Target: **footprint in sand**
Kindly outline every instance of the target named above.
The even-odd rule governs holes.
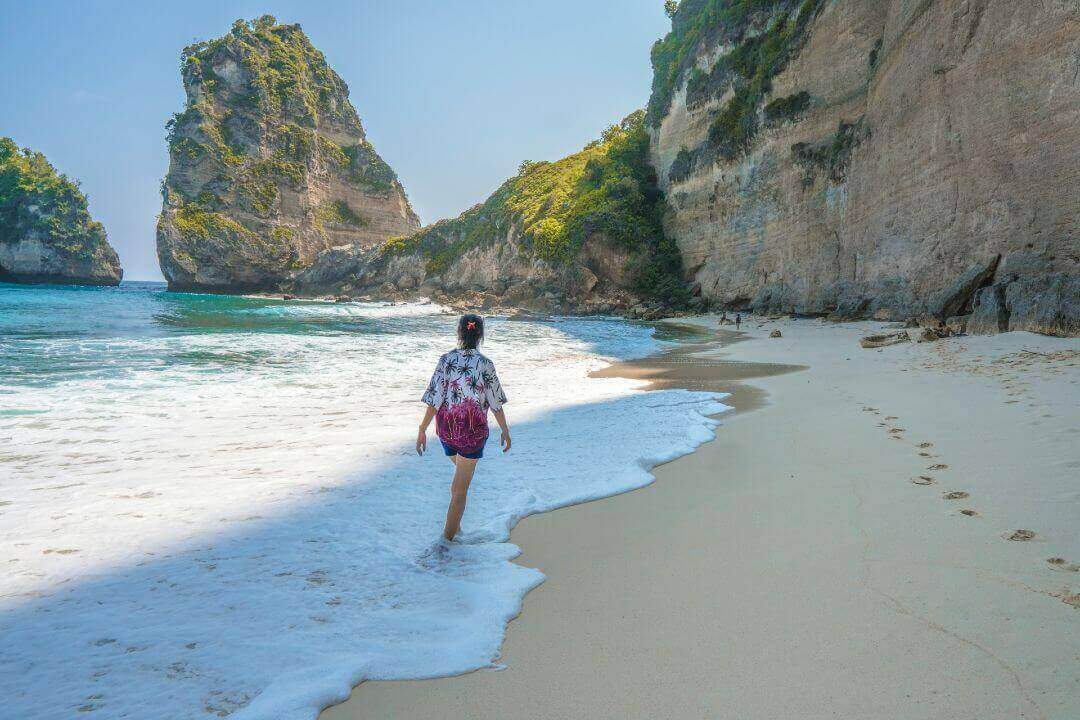
[[[890,428],[888,432],[891,433],[895,434],[905,432],[905,428]]]
[[[933,456],[932,454],[924,452],[920,452],[918,455],[921,457],[928,458],[932,458]]]
[[[1080,565],[1074,563],[1070,563],[1063,558],[1057,557],[1047,558],[1047,562],[1053,570],[1067,572],[1076,572],[1080,571]]]
[[[936,464],[929,467],[928,470],[932,471],[936,471],[948,469],[948,464]]]
[[[925,442],[918,444],[918,448],[924,449],[928,448],[933,447],[933,443],[929,442]]]
[[[885,419],[886,421],[898,419],[898,417],[896,416],[886,416]]]
[[[969,493],[962,491],[952,491],[944,494],[943,498],[947,500],[952,500],[965,499],[969,497]]]
[[[930,477],[926,476],[919,476],[913,479],[912,478],[912,483],[919,485],[931,485],[935,483],[934,479]]]
[[[1033,539],[1036,537],[1036,533],[1032,531],[1024,529],[1019,529],[1009,534],[1004,535],[1005,539],[1012,541],[1028,541]]]
[[[963,515],[970,517],[974,517],[978,515],[977,511],[970,509],[963,509],[959,511]]]

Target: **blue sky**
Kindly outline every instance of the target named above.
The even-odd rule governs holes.
[[[37,0],[0,0],[0,97],[0,134],[45,153],[62,172],[80,180],[90,199],[91,214],[103,222],[122,259],[127,279],[160,279],[154,247],[154,221],[160,209],[159,183],[168,168],[163,123],[184,104],[177,60],[183,45],[224,34],[236,18],[254,18],[268,11],[283,22],[298,22],[347,83],[370,140],[399,174],[424,224],[453,215],[482,200],[525,160],[555,159],[577,150],[611,123],[646,103],[651,80],[649,48],[670,27],[660,0],[360,0],[349,2],[235,2],[188,0],[182,3]]]

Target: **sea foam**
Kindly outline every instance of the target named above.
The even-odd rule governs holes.
[[[715,421],[706,416],[726,410],[715,394],[681,391],[640,392],[641,382],[586,377],[613,358],[640,356],[658,349],[649,329],[613,320],[489,321],[486,354],[494,360],[508,394],[514,445],[509,455],[499,452],[496,426],[472,486],[460,543],[443,552],[432,548],[444,519],[451,468],[433,435],[423,459],[412,448],[422,407],[418,400],[436,360],[451,342],[455,318],[433,305],[280,304],[248,299],[217,309],[193,299],[188,307],[166,309],[163,332],[72,333],[57,337],[10,333],[3,340],[38,354],[41,363],[0,364],[1,433],[0,548],[0,685],[10,717],[51,719],[88,711],[95,718],[231,717],[309,720],[363,679],[439,677],[488,666],[497,658],[507,622],[519,612],[524,594],[543,580],[542,572],[509,562],[519,550],[507,541],[513,524],[528,515],[641,487],[653,480],[647,470],[712,438]]]

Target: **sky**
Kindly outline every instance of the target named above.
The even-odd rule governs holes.
[[[168,168],[164,124],[184,103],[178,57],[185,44],[224,35],[235,19],[272,14],[281,22],[299,23],[346,84],[372,144],[397,172],[424,224],[455,215],[485,198],[525,160],[555,160],[580,149],[607,126],[646,104],[651,82],[649,47],[670,28],[661,0],[467,0],[240,1],[128,2],[97,0],[0,0],[0,135],[44,153],[59,170],[80,181],[94,218],[103,222],[129,280],[160,280],[153,233],[161,204],[159,185]]]

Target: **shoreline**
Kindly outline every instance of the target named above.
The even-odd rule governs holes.
[[[737,409],[697,451],[652,469],[656,481],[643,489],[526,518],[514,529],[512,540],[524,550],[516,562],[543,570],[548,580],[526,596],[521,615],[509,624],[501,655],[507,670],[431,680],[363,682],[345,703],[324,710],[322,720],[383,717],[712,717],[1071,717],[1080,707],[1074,652],[1060,641],[1075,621],[1080,535],[1070,527],[1078,505],[1065,480],[1080,464],[1070,446],[1080,421],[1073,406],[1080,350],[1074,341],[1017,333],[868,351],[857,348],[858,337],[882,323],[828,325],[806,320],[752,318],[744,334],[754,342],[724,342],[717,350],[689,349],[610,367],[599,373],[627,372],[660,388],[688,369],[691,382],[714,382],[718,371],[751,372],[741,359],[767,366],[806,364],[800,371],[746,377],[748,391],[727,398]],[[1050,437],[1017,425],[1016,413],[1038,423],[1033,409],[997,397],[997,381],[1064,426]],[[1025,458],[1028,473],[1021,489],[1000,451],[1011,440],[1006,457]],[[1008,374],[1025,351],[1049,359],[1044,365]],[[1034,542],[1009,542],[1020,525],[1038,526]],[[961,486],[962,502],[941,499]],[[783,339],[765,338],[773,327],[783,329]],[[708,317],[678,321],[709,327]],[[919,488],[920,472],[935,486]],[[941,405],[960,398],[968,407]]]
[[[724,328],[705,330],[699,325],[673,319],[664,323],[676,333],[688,331],[697,333],[697,337],[683,335],[677,339],[678,345],[650,356],[613,363],[607,367],[589,374],[595,378],[615,377],[647,381],[649,385],[641,389],[648,391],[675,389],[725,393],[724,404],[731,406],[734,411],[713,416],[718,418],[751,411],[765,406],[768,401],[768,393],[747,381],[806,370],[808,366],[798,365],[725,360],[714,356],[728,347],[747,339],[742,332]]]

